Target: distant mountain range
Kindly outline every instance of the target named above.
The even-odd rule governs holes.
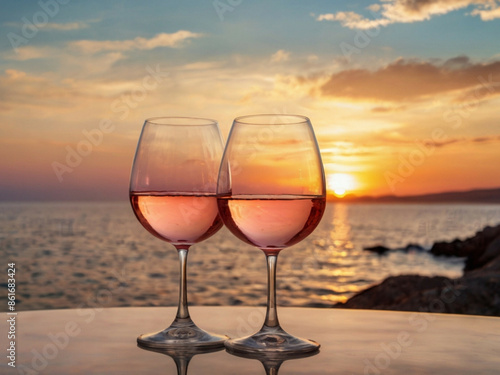
[[[461,191],[445,192],[420,195],[404,196],[388,195],[373,197],[375,196],[357,196],[353,194],[348,194],[342,198],[328,195],[328,201],[347,202],[397,203],[500,203],[500,188],[495,188],[493,189],[478,189],[466,191]]]

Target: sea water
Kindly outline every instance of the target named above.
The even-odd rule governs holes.
[[[177,254],[172,246],[150,235],[137,221],[128,202],[107,202],[7,203],[0,203],[0,254],[6,271],[7,263],[16,263],[16,293],[18,310],[126,306],[167,306],[177,304],[179,268]],[[500,205],[452,204],[358,204],[328,203],[322,222],[310,236],[300,243],[281,252],[278,258],[278,304],[284,306],[330,306],[390,276],[403,274],[440,275],[455,278],[462,274],[464,260],[459,258],[435,257],[427,252],[435,241],[449,241],[456,238],[465,239],[486,226],[500,224]],[[213,237],[192,247],[188,257],[188,301],[196,305],[264,305],[266,301],[266,267],[264,253],[236,238],[224,228]],[[425,250],[393,251],[381,256],[362,249],[366,247],[380,245],[395,249],[411,244],[419,244]],[[7,309],[6,293],[1,293],[0,311]],[[0,286],[7,288],[6,282],[0,281]]]

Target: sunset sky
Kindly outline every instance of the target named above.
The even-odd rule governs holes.
[[[194,116],[218,119],[225,140],[234,117],[247,114],[266,113],[300,114],[310,117],[320,145],[330,190],[373,195],[393,194],[404,195],[500,186],[500,0],[271,1],[230,0],[212,1],[94,1],[44,0],[26,2],[3,2],[0,17],[0,200],[79,200],[126,199],[131,163],[144,118],[159,116]]]

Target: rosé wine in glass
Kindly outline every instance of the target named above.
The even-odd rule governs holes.
[[[218,212],[216,195],[175,194],[171,194],[159,192],[140,192],[142,193],[130,192],[130,198],[133,209],[138,219],[145,228],[153,235],[174,245],[192,245],[202,241],[210,237],[218,231],[223,225]]]
[[[325,197],[311,196],[281,196],[277,197],[269,196],[241,196],[225,197],[221,196],[218,202],[220,214],[229,230],[240,239],[263,250],[267,254],[276,253],[283,248],[291,246],[303,240],[314,230],[321,219],[325,208]]]
[[[183,117],[163,117],[147,119],[143,127],[135,155],[130,181],[130,199],[133,210],[140,223],[153,235],[175,247],[178,253],[180,266],[179,299],[176,317],[169,327],[159,332],[140,335],[137,339],[138,344],[144,347],[169,350],[186,348],[193,349],[211,349],[222,346],[227,337],[206,332],[195,325],[189,314],[187,298],[187,257],[190,246],[208,238],[217,232],[223,225],[218,213],[216,193],[217,177],[223,150],[222,141],[217,122],[213,120]]]
[[[278,320],[276,305],[276,263],[280,251],[301,241],[312,233],[321,220],[326,204],[326,186],[322,161],[312,126],[307,117],[291,115],[255,115],[236,118],[231,129],[219,172],[217,192],[219,212],[225,225],[236,237],[262,250],[266,256],[268,280],[266,318],[260,331],[250,336],[225,341],[225,346],[229,352],[256,355],[301,355],[317,351],[320,345],[313,341],[292,336],[282,329]]]

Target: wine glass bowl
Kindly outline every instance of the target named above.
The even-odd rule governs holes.
[[[292,115],[255,115],[239,117],[234,120],[226,146],[219,173],[217,192],[217,201],[220,214],[225,225],[236,237],[262,250],[266,255],[268,275],[268,292],[266,317],[262,330],[250,336],[226,341],[225,345],[229,352],[258,353],[304,353],[316,351],[320,346],[316,342],[295,337],[285,332],[279,324],[276,307],[276,264],[278,255],[282,249],[296,244],[312,233],[321,220],[326,204],[326,191],[324,171],[319,150],[312,126],[307,117]]]
[[[189,315],[187,299],[187,258],[189,247],[208,238],[217,232],[223,225],[218,212],[216,197],[217,177],[223,150],[222,142],[217,122],[213,120],[187,117],[164,117],[147,119],[142,130],[133,164],[130,182],[130,199],[133,210],[140,223],[153,235],[173,245],[178,252],[180,265],[179,303],[176,316],[170,327],[158,332],[139,336],[137,340],[140,345],[155,348],[180,348],[184,347],[199,348],[221,347],[227,337],[206,332],[195,325]]]

